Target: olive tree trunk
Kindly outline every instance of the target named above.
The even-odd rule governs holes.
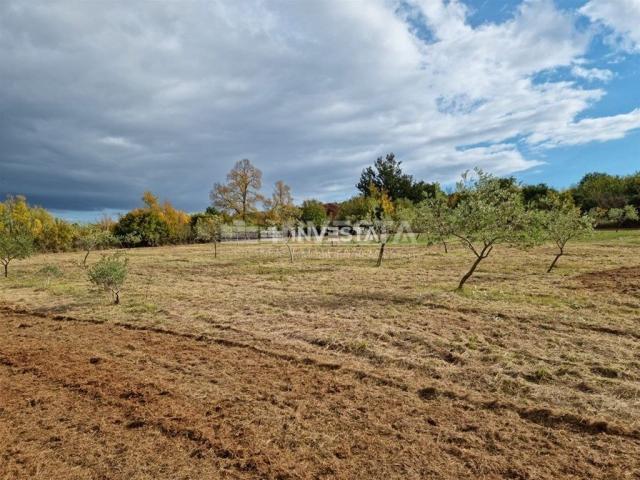
[[[87,250],[85,255],[83,259],[82,265],[85,266],[89,255],[91,251],[92,250]]]
[[[287,241],[286,244],[288,250],[290,262],[293,263],[293,255],[291,247],[289,243]]]
[[[487,258],[493,249],[493,245],[487,243],[479,254],[476,250],[472,248],[472,250],[476,256],[476,259],[470,269],[461,279],[457,290],[460,291],[462,290],[465,284],[474,273],[479,265],[483,260]]]
[[[377,260],[376,267],[380,267],[382,263],[386,241],[385,243],[381,243],[381,244],[378,257]]]
[[[547,273],[551,273],[554,268],[555,268],[557,263],[559,260],[564,254],[564,248],[560,248],[560,250],[549,267],[547,271]]]

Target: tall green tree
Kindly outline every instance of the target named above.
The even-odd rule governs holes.
[[[583,177],[576,187],[572,188],[572,193],[577,205],[585,212],[597,208],[611,209],[612,208],[622,208],[629,202],[626,182],[622,177],[611,175],[604,173],[589,173]]]
[[[380,157],[375,161],[374,165],[364,169],[358,182],[356,188],[366,197],[373,195],[378,191],[384,191],[392,201],[404,198],[416,203],[430,195],[434,195],[440,189],[438,183],[430,184],[422,181],[416,182],[411,175],[403,173],[401,166],[402,162],[397,160],[393,153],[388,153],[385,158]]]

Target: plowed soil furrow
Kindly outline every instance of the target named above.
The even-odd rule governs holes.
[[[0,324],[0,478],[142,479],[149,478],[481,478],[638,478],[640,443],[632,438],[560,428],[553,421],[533,423],[526,415],[504,408],[473,408],[467,401],[422,390],[421,395],[379,382],[361,381],[348,369],[318,368],[317,364],[298,361],[284,353],[280,357],[229,342],[201,342],[193,338],[103,324],[52,321],[47,318],[2,313]]]

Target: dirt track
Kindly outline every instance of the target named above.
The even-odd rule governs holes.
[[[0,312],[0,478],[128,478],[471,478],[639,478],[639,433],[549,412],[483,402],[427,387],[420,389],[313,359],[229,341],[102,324]]]

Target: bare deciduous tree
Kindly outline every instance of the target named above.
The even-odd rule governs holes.
[[[263,199],[259,192],[262,185],[262,172],[250,163],[249,159],[244,159],[237,162],[233,169],[227,174],[227,184],[215,183],[213,189],[210,194],[210,198],[214,206],[224,211],[233,215],[238,215],[245,223],[248,215],[256,211],[256,204]]]

